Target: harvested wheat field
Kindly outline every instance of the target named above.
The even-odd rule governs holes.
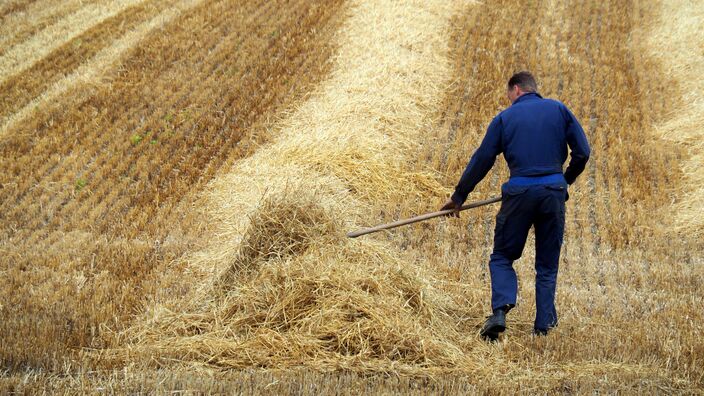
[[[704,393],[704,200],[704,93],[700,76],[704,71],[704,3],[691,1],[593,0],[537,1],[226,0],[4,0],[0,6],[0,394],[174,393],[360,394]],[[533,232],[517,264],[519,300],[498,343],[482,341],[478,331],[491,311],[489,265],[497,204],[465,211],[459,219],[441,218],[350,240],[348,231],[436,210],[446,201],[493,116],[507,106],[505,81],[518,70],[530,70],[537,76],[540,94],[566,103],[583,125],[593,151],[585,171],[570,189],[557,295],[560,325],[546,337],[532,336],[535,301]],[[501,158],[468,201],[496,196],[509,171]]]

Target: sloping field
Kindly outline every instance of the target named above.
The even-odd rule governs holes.
[[[704,7],[692,2],[501,0],[484,4],[465,1],[300,1],[154,0],[106,3],[51,1],[43,8],[30,1],[15,0],[0,4],[0,152],[0,355],[2,391],[67,393],[199,391],[210,393],[441,393],[701,393],[704,386],[704,335],[701,284],[704,275],[701,182],[701,75]],[[533,237],[516,266],[519,277],[519,306],[509,314],[509,328],[499,343],[487,344],[477,334],[489,307],[488,257],[491,249],[496,205],[465,212],[460,219],[442,219],[352,240],[343,235],[353,229],[437,209],[445,201],[492,116],[507,105],[503,88],[508,75],[525,68],[537,75],[541,94],[566,102],[584,126],[594,151],[586,170],[570,191],[557,301],[561,325],[545,339],[531,336],[534,307]],[[508,174],[501,159],[469,200],[493,197]],[[42,48],[20,58],[27,48]]]
[[[154,24],[152,33],[129,29],[143,19],[159,13],[158,8],[124,11],[137,20],[124,24],[121,16],[83,34],[87,46],[98,42],[108,49],[123,34],[144,33],[142,41],[127,40],[134,47],[104,54],[124,55],[105,75],[94,71],[95,80],[63,81],[62,93],[0,134],[1,170],[2,272],[2,354],[7,367],[27,366],[57,368],[80,347],[96,346],[99,329],[123,327],[151,292],[162,268],[198,240],[198,225],[188,222],[187,209],[193,204],[189,194],[199,190],[225,161],[248,155],[256,144],[267,139],[267,118],[302,94],[325,73],[330,49],[328,38],[334,30],[338,4],[251,2],[236,5],[219,1],[202,3],[190,2],[179,16],[167,2],[157,4],[169,13],[164,26]],[[45,76],[95,63],[90,53],[81,53],[81,36],[46,59],[44,63],[16,78],[16,86],[33,88],[3,90],[3,103],[13,104],[48,89]],[[50,60],[58,61],[57,71],[47,67]]]

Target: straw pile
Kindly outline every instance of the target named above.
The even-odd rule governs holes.
[[[463,310],[443,292],[432,286],[436,280],[426,270],[407,262],[388,246],[380,242],[347,240],[336,214],[318,203],[318,197],[304,190],[291,190],[285,196],[271,195],[254,215],[234,258],[216,279],[205,299],[199,299],[184,310],[156,309],[149,323],[130,336],[139,343],[128,350],[129,356],[158,356],[161,361],[174,360],[227,368],[261,367],[280,368],[307,365],[320,369],[387,370],[410,372],[424,368],[468,368],[461,346],[467,334],[460,333]]]
[[[701,77],[704,72],[704,37],[701,33],[701,27],[704,23],[704,3],[681,0],[660,3],[660,18],[655,29],[648,29],[649,38],[647,48],[663,65],[666,75],[678,82],[681,98],[666,98],[678,104],[666,121],[655,130],[664,137],[680,144],[688,150],[689,158],[683,162],[682,167],[686,179],[680,200],[674,209],[677,220],[676,224],[678,229],[698,237],[704,237],[704,217],[700,214],[704,206],[704,173],[700,170],[704,163],[704,82]]]
[[[431,171],[413,171],[411,153],[416,152],[424,130],[432,127],[432,119],[450,75],[446,40],[451,16],[465,5],[460,2],[353,2],[350,15],[338,36],[339,50],[331,78],[303,105],[280,122],[277,141],[261,149],[212,183],[203,202],[206,217],[212,224],[212,245],[187,257],[186,277],[176,264],[173,274],[165,276],[163,296],[146,312],[146,318],[123,335],[127,349],[111,351],[111,355],[130,360],[142,357],[234,368],[254,366],[276,368],[304,365],[325,369],[337,368],[406,371],[433,368],[471,368],[462,351],[463,341],[481,319],[477,304],[468,303],[460,290],[436,292],[439,281],[393,246],[371,239],[347,240],[344,231],[374,222],[394,208],[402,195],[404,200],[433,206],[449,194]],[[184,278],[194,282],[192,287],[183,290]],[[473,323],[469,329],[461,323]]]

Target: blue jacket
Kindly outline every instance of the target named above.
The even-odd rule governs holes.
[[[575,117],[565,105],[555,100],[542,98],[538,93],[527,93],[516,99],[512,105],[497,115],[491,122],[482,143],[472,156],[451,198],[457,204],[461,204],[466,200],[468,195],[485,176],[492,167],[498,154],[503,153],[509,167],[511,177],[524,176],[536,176],[562,173],[562,167],[567,158],[567,147],[571,148],[569,165],[564,173],[564,177],[568,184],[572,184],[585,167],[590,154],[590,148],[583,129]]]

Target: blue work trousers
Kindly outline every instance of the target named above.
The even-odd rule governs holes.
[[[517,295],[517,278],[513,265],[513,261],[520,258],[531,226],[535,226],[536,258],[535,262],[536,278],[535,282],[536,292],[536,316],[534,325],[536,329],[546,330],[557,325],[557,314],[555,306],[555,296],[559,257],[564,234],[565,214],[565,202],[567,198],[567,184],[563,182],[533,185],[513,185],[509,182],[502,186],[502,204],[496,219],[493,251],[489,262],[492,288],[492,308],[515,306]]]

